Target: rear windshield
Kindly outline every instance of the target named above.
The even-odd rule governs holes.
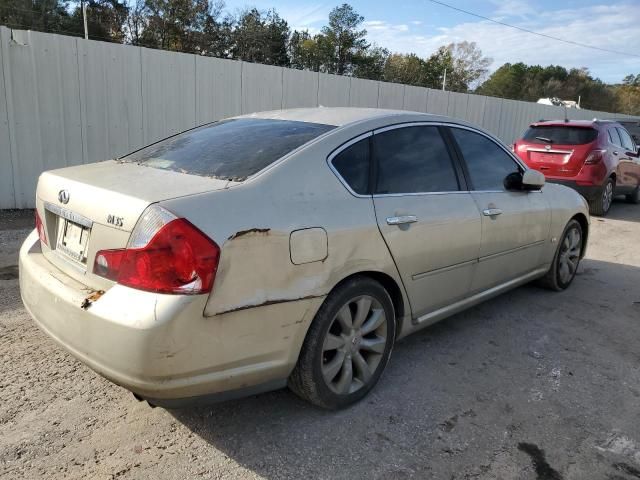
[[[121,159],[125,162],[133,162],[156,168],[178,171],[180,172],[237,181],[241,181],[263,169],[290,152],[335,127],[330,125],[284,120],[245,118],[224,120],[197,128],[166,139],[135,152]]]
[[[524,140],[530,143],[541,144],[578,145],[591,143],[597,139],[598,131],[591,128],[565,126],[536,126],[528,129],[524,135]]]

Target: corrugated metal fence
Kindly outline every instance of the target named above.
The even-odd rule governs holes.
[[[107,159],[123,155],[144,145],[180,131],[224,117],[257,111],[306,106],[353,106],[403,109],[448,115],[470,121],[494,133],[507,143],[512,142],[530,122],[543,118],[563,118],[563,108],[482,96],[463,94],[270,66],[93,41],[73,37],[0,28],[0,209],[33,207],[37,177],[44,170]],[[570,118],[610,118],[613,114],[582,110],[568,110]]]

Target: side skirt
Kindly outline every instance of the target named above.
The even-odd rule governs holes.
[[[478,293],[448,306],[439,309],[424,315],[413,320],[413,324],[422,328],[432,324],[436,322],[496,296],[506,291],[517,287],[542,276],[549,270],[549,265],[535,270],[525,275]]]

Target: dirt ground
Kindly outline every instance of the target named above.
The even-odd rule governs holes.
[[[316,410],[285,390],[204,408],[169,411],[138,402],[131,394],[101,378],[63,351],[37,329],[22,306],[17,283],[17,248],[32,226],[32,212],[0,212],[0,442],[0,477],[4,479],[70,478],[233,479],[258,478],[395,479],[418,478],[455,479],[596,479],[609,480],[640,479],[640,207],[618,202],[607,219],[593,218],[589,251],[570,290],[557,294],[528,285],[442,322],[398,343],[382,381],[367,399],[349,409],[335,413]]]

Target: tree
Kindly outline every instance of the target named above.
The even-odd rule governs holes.
[[[382,80],[384,76],[385,65],[390,53],[387,49],[376,46],[372,46],[355,54],[352,61],[353,67],[353,74],[355,77],[375,80]]]
[[[587,68],[568,70],[564,67],[551,65],[546,67],[537,66],[529,66],[522,63],[511,64],[507,63],[503,65],[486,80],[475,92],[482,94],[527,101],[536,101],[540,98],[556,97],[566,100],[581,100],[581,107],[597,110],[615,111],[616,107],[615,91],[599,79],[592,77]]]
[[[360,15],[347,3],[333,9],[329,15],[329,24],[322,28],[322,34],[325,38],[319,39],[319,43],[326,42],[326,51],[331,55],[327,59],[326,70],[330,73],[334,73],[339,75],[352,74],[354,69],[353,60],[357,55],[361,55],[370,47],[366,41],[366,29],[358,30],[365,18]]]
[[[241,12],[232,34],[232,45],[231,50],[233,58],[254,62],[284,66],[288,66],[289,62],[288,51],[288,42],[290,31],[287,22],[279,16],[275,10],[269,10],[265,14],[254,8]]]
[[[640,74],[635,75],[631,74],[624,78],[621,85],[614,87],[614,92],[616,99],[616,105],[619,111],[631,115],[640,115]]]
[[[427,86],[427,67],[426,62],[415,54],[401,54],[395,53],[388,57],[384,67],[384,80],[388,82],[392,82],[420,86]]]
[[[68,11],[69,3],[67,0],[0,0],[0,24],[19,29],[28,29],[58,33],[70,33],[71,17]]]

